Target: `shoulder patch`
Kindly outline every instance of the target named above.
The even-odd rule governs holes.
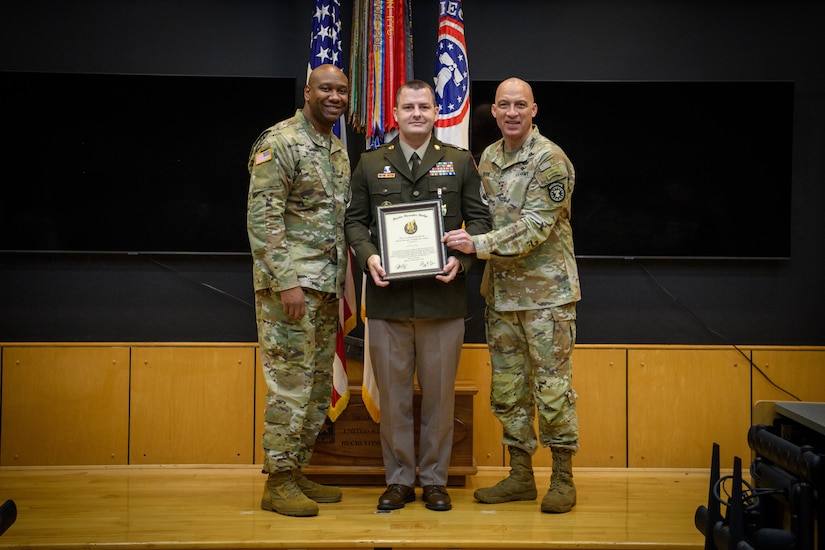
[[[273,157],[271,149],[267,149],[260,152],[255,155],[254,159],[254,163],[256,166],[266,162],[271,161]]]
[[[554,202],[558,203],[563,202],[566,196],[566,191],[564,186],[561,182],[557,182],[547,187],[550,199]]]

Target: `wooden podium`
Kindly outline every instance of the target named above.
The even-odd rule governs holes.
[[[385,474],[380,443],[379,424],[373,421],[362,401],[361,386],[350,386],[350,402],[339,418],[333,423],[328,421],[317,440],[310,465],[302,470],[307,476],[320,483],[340,485],[385,485]],[[473,399],[478,390],[470,384],[457,382],[456,389],[453,446],[450,464],[448,470],[448,485],[465,486],[467,475],[476,475],[477,468],[473,454]],[[419,416],[421,397],[420,391],[416,388],[414,400],[415,430],[415,448],[418,453]]]

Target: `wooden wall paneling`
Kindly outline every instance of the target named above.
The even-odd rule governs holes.
[[[738,456],[746,460],[750,455],[747,439],[747,432],[750,426],[750,374],[749,361],[732,348],[714,349],[629,349],[628,357],[628,467],[691,468],[709,468],[713,442],[720,444],[720,462],[723,467],[732,467],[733,457]]]
[[[125,465],[128,460],[129,347],[6,347],[2,349],[2,426],[0,430],[0,466],[96,465]]]
[[[580,398],[577,404],[581,434],[585,441],[576,457],[576,465],[591,467],[625,467],[627,454],[626,379],[626,352],[625,348],[605,349],[576,348],[573,359],[574,367],[574,386]],[[478,389],[474,405],[474,449],[478,466],[507,466],[509,462],[508,452],[501,442],[503,431],[501,425],[491,412],[489,401],[491,370],[489,352],[485,345],[467,344],[464,348],[458,374],[459,379],[472,380]],[[546,450],[539,449],[533,459],[534,466],[551,466],[553,456]]]
[[[626,467],[627,457],[626,372],[626,352],[624,348],[608,349],[576,347],[573,354],[573,386],[578,395],[577,412],[579,421],[580,449],[574,459],[574,467]],[[541,445],[533,457],[533,466],[552,467],[552,453]],[[504,466],[510,463],[505,449]],[[538,418],[533,425],[538,434]]]
[[[625,467],[627,454],[626,407],[626,352],[624,348],[608,349],[575,348],[573,357],[574,371],[574,387],[579,395],[577,405],[580,433],[582,438],[580,450],[575,459],[576,466],[599,467]],[[485,345],[465,345],[459,370],[459,378],[473,379],[479,389],[474,407],[474,444],[476,460],[479,466],[509,466],[509,456],[501,441],[503,434],[502,427],[491,411],[489,401],[491,370],[489,353]],[[552,465],[552,453],[541,447],[533,457],[533,466],[548,466]]]
[[[254,418],[253,454],[254,458],[254,464],[263,465],[264,457],[262,443],[262,438],[264,431],[264,418],[266,403],[267,388],[262,371],[262,361],[260,348],[256,346],[255,351],[255,385]]]
[[[627,466],[627,369],[625,349],[590,349],[577,347],[573,354],[573,387],[578,392],[577,410],[579,422],[580,448],[574,459],[574,465],[582,467],[608,467],[623,468]],[[552,457],[545,453],[547,461]]]
[[[793,401],[797,398],[802,401],[825,402],[825,351],[819,350],[765,350],[757,349],[753,351],[752,383],[754,404],[761,400],[786,401]],[[787,390],[791,395],[779,388]],[[779,387],[774,386],[771,381]]]
[[[503,430],[497,419],[492,415],[490,404],[491,363],[488,349],[485,344],[465,344],[462,351],[456,378],[460,381],[469,381],[478,389],[473,399],[473,451],[477,466],[501,466],[509,464],[505,457],[505,450],[502,442]]]
[[[130,464],[251,464],[253,459],[255,355],[254,347],[134,347],[132,351]]]
[[[359,386],[362,384],[363,376],[363,361],[347,358],[347,371],[349,384]]]
[[[261,437],[266,389],[255,343],[245,345],[14,343],[3,345],[0,366],[0,466],[201,463],[262,463]],[[748,361],[732,348],[691,346],[577,347],[574,353],[574,385],[579,394],[581,449],[574,464],[587,467],[708,467],[712,442],[720,442],[723,466],[731,464],[733,456],[749,457],[746,437],[752,405],[760,401],[790,401],[794,398],[771,385]],[[507,466],[506,450],[501,444],[501,427],[489,409],[489,389],[491,369],[488,348],[482,344],[466,344],[459,367],[458,380],[478,389],[473,399],[474,455],[478,466]],[[754,364],[780,386],[805,401],[825,401],[825,349],[773,348],[754,349]],[[364,363],[350,360],[347,367],[351,385],[360,386]],[[540,451],[533,461],[536,466],[550,466],[550,453]]]

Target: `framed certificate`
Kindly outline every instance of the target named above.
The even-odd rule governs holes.
[[[441,200],[429,200],[416,202],[390,205],[377,207],[379,247],[383,266],[386,272],[385,280],[430,277],[442,274],[446,261],[446,250],[440,238],[444,235]]]

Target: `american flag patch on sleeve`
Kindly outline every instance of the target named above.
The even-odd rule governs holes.
[[[272,160],[272,153],[271,148],[263,151],[256,154],[254,158],[254,165],[258,165],[268,161]]]

